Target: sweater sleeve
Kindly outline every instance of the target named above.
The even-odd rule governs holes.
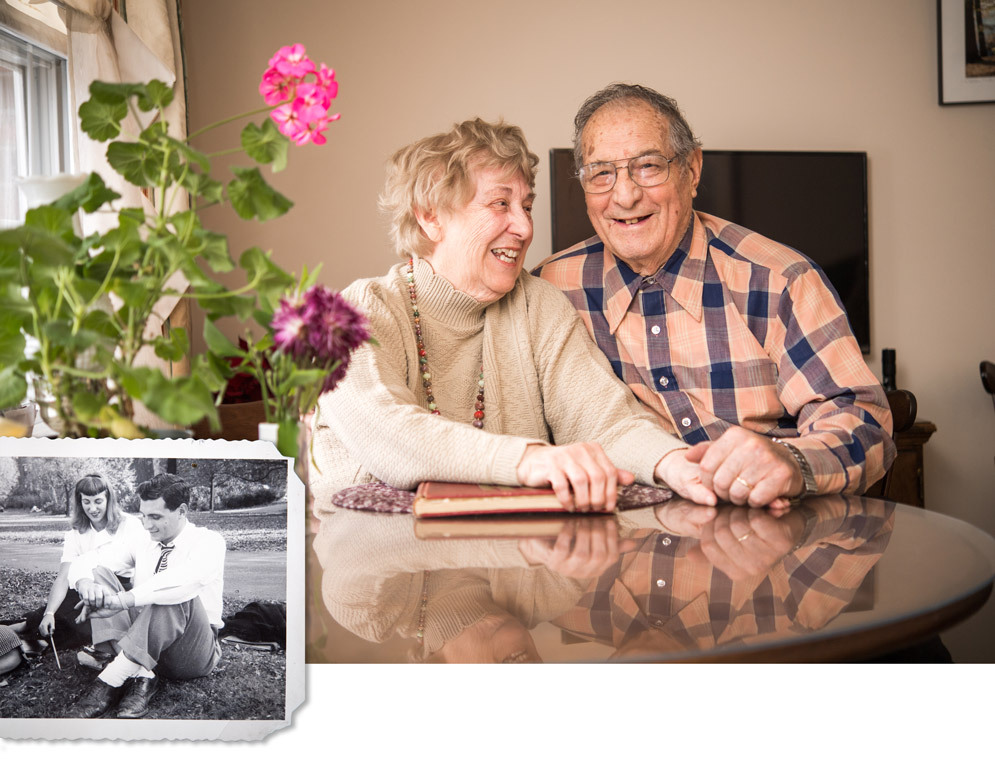
[[[438,480],[518,485],[516,469],[528,443],[543,441],[490,433],[431,413],[421,406],[409,385],[407,352],[414,351],[413,336],[408,347],[400,322],[401,315],[395,314],[380,293],[377,281],[364,281],[351,286],[343,294],[365,312],[378,345],[364,345],[354,353],[348,374],[335,390],[321,397],[315,429],[314,445],[320,481],[323,455],[327,460],[337,439],[357,463],[379,480],[397,488],[412,489],[425,480]]]
[[[664,430],[650,413],[644,410],[630,390],[615,376],[606,358],[591,339],[579,316],[565,296],[554,285],[534,277],[525,278],[528,295],[529,326],[542,391],[544,412],[556,444],[591,441],[600,443],[615,466],[633,472],[639,482],[654,484],[654,467],[667,452],[688,446]]]

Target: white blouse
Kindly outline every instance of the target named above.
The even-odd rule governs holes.
[[[116,533],[112,534],[107,530],[97,531],[91,526],[84,534],[72,529],[64,533],[64,545],[61,563],[71,562],[83,554],[96,549],[120,538],[128,540],[141,542],[151,540],[140,519],[128,513],[122,513],[122,518]],[[133,570],[128,569],[120,574],[124,577],[129,577],[133,576]]]

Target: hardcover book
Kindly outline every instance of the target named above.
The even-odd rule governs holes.
[[[423,540],[461,538],[500,539],[557,538],[565,527],[575,528],[578,522],[616,520],[614,513],[600,513],[596,516],[537,513],[533,514],[512,514],[461,516],[451,517],[443,516],[414,520],[414,532],[416,537]]]
[[[413,512],[416,517],[429,517],[495,514],[537,513],[551,512],[571,513],[560,504],[552,488],[536,488],[427,481],[419,485],[414,497]],[[632,508],[664,502],[673,496],[669,489],[637,485],[619,487],[617,509]]]

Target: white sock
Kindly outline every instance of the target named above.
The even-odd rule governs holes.
[[[149,679],[153,679],[155,676],[154,672],[143,667],[141,667],[136,676]]]
[[[110,662],[97,677],[111,687],[119,687],[123,685],[127,679],[136,675],[143,667],[139,664],[130,660],[121,652]]]

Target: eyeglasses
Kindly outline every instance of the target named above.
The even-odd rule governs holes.
[[[655,154],[648,154],[613,162],[597,162],[582,166],[576,174],[585,192],[592,194],[598,194],[610,191],[615,185],[619,168],[616,164],[624,162],[631,179],[636,185],[646,188],[661,185],[668,181],[670,172],[670,163],[677,158],[669,158]]]

